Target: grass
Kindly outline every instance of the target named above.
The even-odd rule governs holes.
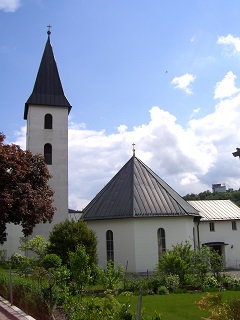
[[[188,293],[189,294],[181,294],[159,295],[155,295],[143,296],[142,301],[142,314],[149,317],[149,316],[154,318],[155,312],[162,314],[164,320],[199,320],[203,317],[209,316],[209,313],[206,311],[201,311],[193,302],[198,301],[207,293],[196,293],[192,294]],[[129,297],[120,296],[116,298],[120,303],[124,303],[128,301],[130,305],[130,311],[134,314],[136,314],[138,302],[138,297],[135,296]],[[240,291],[226,291],[221,294],[223,294],[223,299],[233,300],[232,299],[240,297]]]

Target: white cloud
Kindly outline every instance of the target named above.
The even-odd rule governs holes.
[[[149,110],[149,118],[145,123],[130,130],[124,125],[120,125],[115,134],[107,134],[104,130],[98,131],[86,129],[83,125],[71,124],[69,130],[69,208],[82,210],[87,204],[110,180],[132,156],[132,143],[136,143],[136,155],[173,188],[182,195],[189,193],[197,193],[207,190],[211,190],[212,183],[225,183],[227,188],[239,189],[240,183],[240,162],[231,155],[239,145],[240,137],[240,92],[233,97],[224,99],[217,104],[213,112],[201,118],[189,120],[187,127],[179,125],[175,116],[155,106]],[[25,137],[25,128],[23,128],[16,138],[22,144]]]
[[[233,54],[240,53],[240,38],[236,37],[234,37],[230,34],[229,33],[226,37],[222,36],[219,36],[217,42],[217,44],[221,44],[226,46],[229,50],[228,52],[229,54]]]
[[[174,77],[174,78],[171,83],[176,86],[174,87],[177,88],[182,89],[188,94],[192,94],[192,91],[190,87],[191,84],[196,78],[197,77],[191,74],[187,73],[182,76],[178,77]]]
[[[3,10],[5,12],[15,12],[21,5],[21,1],[19,0],[0,0],[0,10]]]
[[[240,91],[240,89],[237,88],[235,84],[236,75],[233,74],[232,71],[229,71],[223,79],[223,80],[217,83],[215,87],[215,90],[214,99],[222,99],[228,97],[230,97]]]

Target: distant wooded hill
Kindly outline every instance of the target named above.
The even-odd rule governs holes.
[[[197,194],[188,194],[182,197],[187,201],[202,200],[230,200],[240,207],[240,190],[236,191],[219,192],[215,192],[213,193],[208,190]]]

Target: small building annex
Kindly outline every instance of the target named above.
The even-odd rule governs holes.
[[[202,217],[199,224],[199,239],[200,245],[207,245],[216,250],[223,255],[224,264],[226,268],[232,268],[239,269],[240,267],[240,208],[236,205],[230,200],[203,200],[199,201],[188,201],[199,213]]]

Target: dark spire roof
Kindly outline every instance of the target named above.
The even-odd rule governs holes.
[[[25,104],[24,119],[28,119],[27,118],[28,109],[29,105],[42,105],[59,106],[68,107],[70,113],[71,106],[64,94],[56,63],[50,41],[50,36],[51,32],[48,29],[48,37],[45,48],[40,65],[34,87],[32,93],[29,98]]]
[[[84,209],[83,212],[83,218],[86,220],[112,219],[119,218],[147,217],[166,216],[199,216],[198,211],[189,204],[175,191],[140,160],[133,155],[133,156],[110,181]]]

